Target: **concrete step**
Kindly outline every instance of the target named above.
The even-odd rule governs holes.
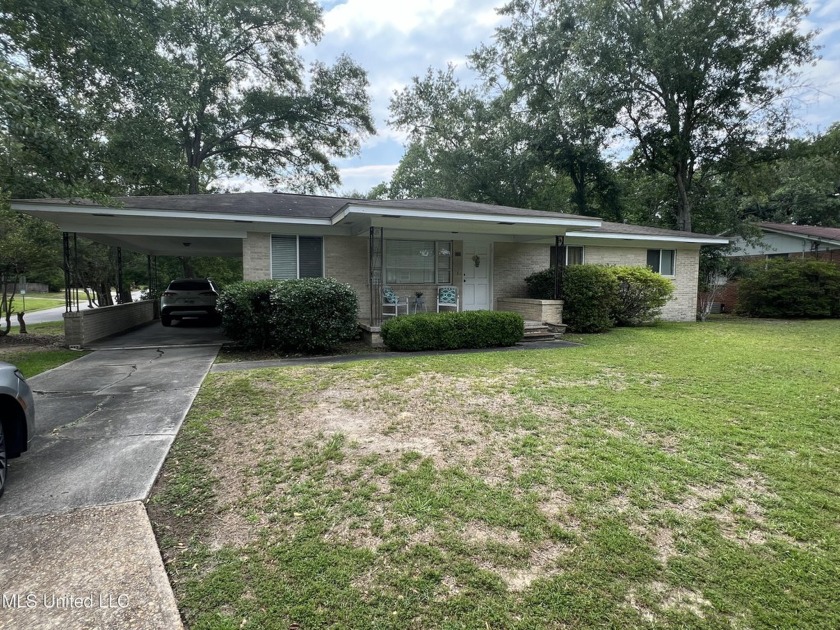
[[[529,342],[553,340],[558,339],[562,331],[554,330],[555,326],[546,324],[542,322],[530,321],[526,321],[525,326],[524,335],[522,341]],[[560,325],[564,330],[565,326]]]

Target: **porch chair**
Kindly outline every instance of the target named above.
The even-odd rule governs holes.
[[[453,286],[441,286],[437,288],[437,312],[441,312],[441,307],[454,308],[457,313],[460,309],[460,300],[458,294],[457,288]]]
[[[399,298],[391,288],[387,286],[383,288],[382,317],[394,317],[400,315],[400,310],[404,310],[404,314],[408,314],[408,298]]]

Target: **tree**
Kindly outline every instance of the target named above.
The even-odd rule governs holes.
[[[0,331],[0,336],[7,334],[10,330],[12,313],[17,314],[21,327],[21,332],[25,331],[23,319],[25,312],[16,309],[16,298],[19,277],[24,274],[34,275],[47,273],[60,262],[58,247],[57,231],[54,226],[38,219],[14,212],[9,208],[7,195],[0,195],[0,315],[5,321],[5,328]]]
[[[408,132],[409,144],[388,186],[378,192],[394,198],[417,197],[444,197],[478,202],[517,206],[526,205],[533,188],[530,181],[533,170],[523,137],[524,129],[503,100],[490,98],[480,87],[464,88],[454,74],[454,66],[442,71],[428,70],[425,76],[413,78],[411,85],[393,96],[390,107],[391,116],[389,123],[396,128]]]
[[[330,161],[332,156],[344,157],[358,151],[361,136],[374,132],[369,110],[368,83],[364,70],[344,55],[332,67],[316,61],[306,73],[296,49],[305,41],[315,42],[320,36],[321,8],[309,0],[211,0],[200,3],[184,0],[174,0],[160,44],[165,80],[146,85],[154,99],[148,105],[159,108],[184,155],[189,172],[189,193],[198,193],[204,165],[210,163],[222,173],[243,174],[302,191],[333,188],[339,181],[338,171]]]
[[[637,157],[650,169],[673,178],[676,194],[674,225],[681,230],[692,230],[692,196],[697,175],[710,176],[733,148],[748,146],[769,130],[771,135],[785,125],[783,96],[798,66],[813,59],[812,33],[802,33],[799,28],[805,9],[801,0],[608,0],[600,2],[545,0],[514,0],[502,10],[513,19],[513,26],[500,28],[500,45],[508,66],[521,69],[548,68],[552,91],[564,97],[559,101],[573,113],[571,120],[587,120],[587,112],[595,112],[592,130],[614,118],[615,127],[634,143]],[[545,82],[521,83],[524,97],[533,108],[540,104]],[[518,45],[521,40],[546,43],[536,48]],[[557,99],[546,99],[549,107]],[[548,106],[538,111],[549,114]]]
[[[510,17],[510,23],[497,29],[494,45],[481,47],[469,57],[488,85],[497,86],[527,130],[527,144],[534,163],[548,167],[558,176],[566,176],[574,187],[570,199],[574,212],[586,215],[598,215],[611,220],[621,220],[622,214],[616,182],[602,152],[607,143],[609,130],[615,123],[615,108],[609,99],[602,101],[592,97],[569,71],[569,65],[574,63],[574,45],[583,8],[579,2],[535,3],[515,0],[501,9],[501,13]],[[551,8],[540,12],[549,3]]]
[[[205,190],[211,178],[218,175],[247,175],[298,190],[330,189],[340,181],[331,159],[355,153],[364,134],[373,133],[365,72],[347,57],[340,57],[333,66],[315,62],[306,72],[297,47],[320,36],[321,10],[312,0],[172,0],[156,2],[45,0],[35,3],[18,0],[0,0],[0,40],[7,65],[30,70],[34,81],[53,93],[62,109],[85,119],[85,131],[78,136],[91,155],[76,163],[96,165],[98,172],[84,173],[86,183],[101,181],[130,194],[193,193]]]

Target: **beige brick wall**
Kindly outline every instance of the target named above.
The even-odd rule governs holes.
[[[662,311],[662,318],[671,321],[696,321],[699,271],[699,249],[679,249],[676,254],[675,290],[672,298]]]
[[[355,289],[359,302],[359,317],[365,320],[369,319],[370,313],[369,256],[369,239],[364,237],[324,236],[325,276],[350,285]]]
[[[506,297],[527,298],[527,293],[524,278],[532,273],[548,268],[550,263],[550,250],[549,245],[496,242],[494,246],[493,279],[494,303],[497,298]]]
[[[262,233],[248,232],[246,237],[243,241],[243,280],[262,280],[271,278],[270,267],[270,246],[271,238],[270,234]]]
[[[527,298],[524,278],[536,271],[548,268],[550,261],[550,249],[548,245],[498,242],[494,244],[493,284],[494,298],[504,297]],[[349,284],[356,289],[359,299],[359,314],[362,319],[369,317],[370,305],[368,239],[363,237],[329,236],[324,238],[325,261],[325,275]],[[661,318],[672,321],[694,321],[696,316],[699,249],[678,249],[676,257],[675,293],[673,297],[663,309]],[[270,234],[250,232],[243,242],[243,275],[246,280],[270,278]],[[634,247],[596,246],[585,244],[585,262],[592,264],[645,266],[648,247]],[[423,291],[428,311],[434,310],[435,287],[431,285],[392,285],[397,294],[412,299],[416,291]],[[455,286],[461,287],[462,257],[453,259]],[[454,242],[454,249],[458,252],[462,251],[461,242]]]
[[[497,310],[518,313],[527,321],[535,321],[556,324],[562,324],[563,300],[548,300],[521,298],[506,298],[502,297],[496,299]]]
[[[150,300],[66,313],[64,314],[65,330],[65,343],[69,346],[84,346],[92,342],[136,327],[154,319],[154,301]]]
[[[668,321],[696,321],[698,277],[699,249],[678,249],[676,253],[676,264],[675,277],[671,279],[674,284],[674,293],[672,298],[662,310],[661,318]],[[610,246],[600,247],[587,245],[585,247],[585,263],[590,264],[643,266],[647,264],[647,247],[620,247]]]

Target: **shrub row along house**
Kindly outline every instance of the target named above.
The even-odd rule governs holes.
[[[375,327],[382,319],[382,293],[385,286],[414,304],[418,293],[423,293],[421,306],[434,311],[437,287],[455,286],[461,310],[517,310],[515,299],[526,298],[525,276],[553,265],[589,263],[648,266],[674,281],[674,296],[661,313],[665,320],[694,321],[696,314],[699,250],[702,245],[726,245],[728,240],[712,236],[606,222],[590,217],[441,199],[375,200],[269,193],[240,193],[236,194],[117,198],[112,206],[55,199],[13,201],[13,208],[54,222],[68,235],[64,243],[71,248],[73,234],[152,256],[242,256],[244,279],[278,279],[325,276],[350,284],[359,296],[359,321]]]

